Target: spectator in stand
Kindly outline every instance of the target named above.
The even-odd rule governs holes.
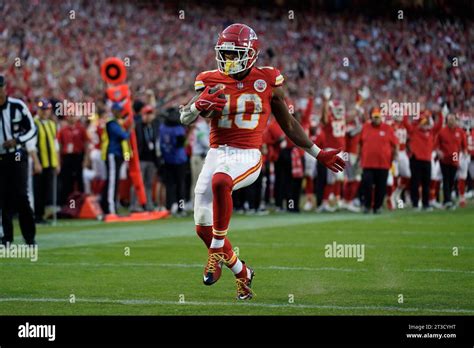
[[[444,207],[447,209],[454,207],[451,196],[454,186],[455,176],[458,169],[460,160],[462,155],[467,155],[467,143],[466,136],[462,128],[457,126],[457,117],[453,114],[449,114],[447,118],[447,124],[441,130],[438,135],[436,144],[437,152],[440,162],[443,179],[443,185]]]
[[[360,152],[361,166],[363,170],[361,186],[363,191],[364,209],[364,213],[369,213],[372,208],[374,213],[379,215],[385,197],[388,172],[397,153],[397,149],[398,141],[391,127],[383,122],[380,109],[376,108],[371,110],[370,115],[370,121],[364,124],[362,129],[360,141]],[[372,203],[372,191],[374,188],[374,200]]]
[[[35,222],[38,224],[48,223],[44,218],[46,204],[52,202],[53,186],[54,176],[60,172],[59,157],[58,151],[59,147],[57,136],[56,123],[50,119],[51,115],[52,105],[49,100],[43,98],[37,104],[38,110],[38,114],[35,119],[35,123],[37,130],[37,153],[42,171],[34,175],[33,180],[34,194]]]
[[[185,150],[185,137],[186,131],[184,126],[179,122],[179,111],[174,108],[167,110],[164,123],[160,127],[160,148],[164,165],[163,169],[164,173],[164,181],[166,188],[166,207],[171,213],[180,215],[184,213],[185,193],[185,172],[188,159]]]
[[[147,201],[145,209],[149,211],[154,211],[154,206],[152,196],[153,188],[153,184],[158,164],[158,158],[157,153],[159,145],[159,131],[156,126],[154,109],[149,105],[145,105],[141,110],[141,119],[138,120],[135,125],[135,131],[137,140],[138,156],[139,154],[141,172],[145,189]],[[132,200],[132,211],[142,211],[144,210],[137,206],[136,195],[133,195]]]
[[[408,133],[408,141],[407,146],[410,150],[411,154],[410,159],[411,181],[410,190],[412,204],[415,209],[418,209],[419,199],[419,186],[422,185],[422,202],[424,211],[433,209],[429,206],[430,193],[431,167],[432,153],[434,149],[435,138],[442,126],[443,118],[439,113],[437,121],[434,126],[430,111],[424,110],[420,115],[419,119],[412,123],[405,116],[403,123]]]
[[[70,194],[75,191],[84,192],[83,171],[84,162],[89,141],[86,129],[82,124],[80,120],[74,116],[65,116],[66,120],[66,124],[59,130],[58,139],[60,147],[61,161],[61,166],[60,181],[61,187],[60,204],[66,204]]]

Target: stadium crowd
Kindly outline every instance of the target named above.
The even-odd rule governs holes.
[[[222,13],[233,13],[232,18],[252,26],[263,43],[259,64],[275,66],[283,72],[289,97],[287,102],[317,144],[326,148],[342,147],[349,166],[345,177],[334,176],[295,148],[283,134],[274,120],[270,121],[264,140],[265,165],[259,179],[251,186],[234,193],[234,208],[240,211],[266,213],[270,207],[282,211],[318,210],[331,212],[340,209],[378,213],[387,195],[386,206],[390,209],[412,206],[427,209],[455,206],[450,197],[456,194],[460,205],[465,205],[467,190],[471,189],[474,176],[473,99],[474,53],[470,44],[474,39],[473,23],[459,20],[366,18],[362,15],[297,13],[291,19],[286,11],[249,7],[231,12],[189,4],[181,12],[169,4],[145,4],[98,2],[58,2],[48,1],[8,2],[0,4],[0,69],[7,77],[7,94],[23,99],[34,113],[38,130],[37,153],[31,160],[32,192],[38,224],[46,221],[44,206],[53,203],[52,192],[57,192],[58,204],[63,205],[81,192],[98,195],[104,190],[107,168],[101,154],[104,128],[108,119],[114,116],[114,107],[104,101],[105,84],[100,77],[100,65],[107,56],[118,56],[126,63],[132,92],[140,159],[148,200],[144,207],[138,205],[128,178],[126,159],[119,174],[119,203],[133,211],[165,209],[182,216],[192,209],[192,191],[208,146],[209,123],[203,118],[188,129],[178,123],[178,107],[194,95],[192,87],[196,73],[214,68],[214,46],[217,34],[231,20]],[[380,110],[381,103],[388,101],[418,103],[421,111],[413,119]],[[57,105],[65,101],[95,104],[94,113],[67,116],[58,111]],[[374,139],[382,133],[390,138],[389,143]],[[52,187],[57,174],[58,190]],[[63,215],[73,214],[63,209]]]

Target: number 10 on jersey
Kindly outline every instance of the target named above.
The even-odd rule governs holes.
[[[262,101],[259,95],[250,93],[246,93],[244,94],[240,94],[236,99],[236,106],[235,115],[233,119],[228,116],[235,114],[230,112],[230,106],[234,96],[226,94],[225,96],[227,101],[226,105],[222,111],[222,115],[218,122],[218,127],[223,128],[231,128],[233,121],[237,128],[248,129],[254,129],[258,126],[259,118],[263,108]],[[247,105],[253,105],[248,108],[253,110],[251,112],[247,111]]]

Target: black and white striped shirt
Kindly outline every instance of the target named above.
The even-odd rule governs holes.
[[[37,130],[32,116],[27,106],[22,100],[16,98],[8,97],[6,101],[3,105],[0,105],[0,155],[2,154],[13,153],[25,146],[26,143],[35,137]],[[15,148],[12,147],[7,149],[2,146],[4,142],[15,138],[17,144]]]

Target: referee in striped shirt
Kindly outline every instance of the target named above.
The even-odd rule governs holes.
[[[16,210],[19,214],[19,221],[22,234],[26,244],[31,245],[35,244],[35,237],[36,231],[33,211],[29,203],[27,191],[28,167],[28,154],[26,148],[35,138],[37,130],[30,112],[24,102],[18,99],[7,96],[5,76],[0,75],[0,202],[1,218],[2,222],[0,230],[0,235],[2,244],[7,245],[13,241],[13,215]]]

